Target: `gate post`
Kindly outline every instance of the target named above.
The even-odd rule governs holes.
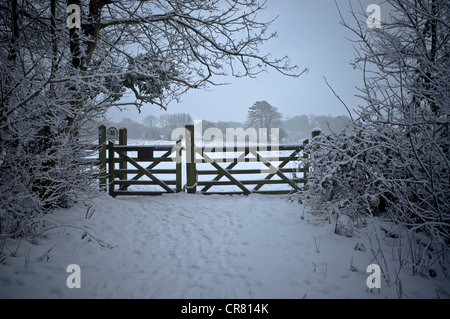
[[[106,191],[107,185],[107,176],[106,167],[107,163],[106,158],[106,126],[102,124],[99,128],[98,144],[99,146],[99,185],[100,191]]]
[[[317,136],[321,135],[322,131],[320,128],[314,128],[311,132],[312,139],[313,138]]]
[[[182,140],[178,140],[176,143],[177,148],[176,155],[176,191],[177,193],[182,191]]]
[[[321,135],[322,134],[322,130],[319,128],[314,128],[311,132],[311,139],[313,139],[316,137]],[[310,169],[309,165],[305,165],[304,170],[305,170],[303,174],[303,175],[306,180],[305,186],[307,187],[308,179],[307,181],[308,177],[309,169]],[[306,159],[309,158],[309,154],[304,153],[302,157]],[[309,144],[309,140],[304,141],[304,145]]]
[[[119,129],[119,145],[127,146],[127,130],[126,128],[123,128]],[[121,155],[118,156],[122,159],[121,160],[119,164],[119,169],[127,169],[127,162],[125,158]],[[122,180],[126,180],[128,179],[128,175],[125,173],[120,173],[119,175],[119,179]],[[128,185],[124,185],[124,186],[125,191],[128,187]],[[123,154],[126,154],[126,151],[123,151]]]
[[[186,186],[187,192],[191,194],[195,194],[197,190],[197,175],[195,159],[196,158],[195,147],[194,125],[192,124],[185,125],[186,131],[185,137],[186,141],[186,166],[187,182]]]
[[[115,197],[115,187],[114,183],[115,177],[115,169],[114,150],[114,144],[111,140],[108,144],[109,170],[109,195],[113,197]]]

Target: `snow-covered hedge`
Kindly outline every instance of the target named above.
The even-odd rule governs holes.
[[[427,236],[423,248],[429,262],[443,261],[450,239],[450,62],[450,30],[444,21],[449,21],[450,7],[447,2],[425,1],[419,6],[407,0],[385,1],[392,11],[389,22],[384,20],[381,28],[368,29],[364,19],[358,20],[351,26],[344,21],[344,25],[356,35],[359,45],[353,65],[363,72],[364,85],[361,91],[362,105],[354,108],[353,117],[343,133],[318,136],[307,146],[309,172],[308,189],[303,196],[312,209],[332,214],[344,214],[352,218],[370,215],[383,215],[413,233]],[[409,239],[411,244],[418,240]]]
[[[318,136],[304,150],[309,154],[308,164],[310,168],[306,198],[315,209],[331,212],[344,212],[351,216],[390,214],[395,220],[434,236],[450,239],[450,202],[447,164],[442,150],[449,142],[422,139],[420,148],[410,143],[409,132],[405,127],[384,126],[376,127],[360,120],[353,123],[340,135]],[[420,136],[431,136],[429,131],[414,137],[417,143]]]

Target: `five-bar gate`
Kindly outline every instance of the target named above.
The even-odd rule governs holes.
[[[184,144],[181,139],[174,145],[127,145],[126,129],[119,130],[119,144],[106,141],[106,127],[100,126],[99,134],[100,185],[102,189],[107,189],[112,197],[119,195],[157,195],[185,191],[189,193],[212,194],[287,194],[294,192],[301,191],[307,183],[306,175],[308,168],[303,164],[303,160],[306,156],[303,151],[307,140],[302,145],[281,145],[271,146],[247,145],[210,149],[204,145],[196,146],[194,139],[194,125],[186,125]],[[274,185],[275,188],[261,190],[261,188]],[[156,189],[143,189],[144,186],[151,186]],[[183,167],[187,169],[183,175]],[[312,132],[314,137],[318,132]]]

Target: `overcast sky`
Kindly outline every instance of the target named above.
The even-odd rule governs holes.
[[[328,115],[337,116],[346,114],[346,110],[329,89],[323,78],[325,76],[334,89],[349,107],[363,102],[358,98],[353,96],[358,93],[355,86],[361,86],[361,72],[353,69],[350,63],[354,55],[353,43],[346,40],[353,35],[340,24],[340,18],[334,0],[268,0],[266,9],[263,16],[264,19],[279,16],[270,29],[277,32],[279,36],[261,47],[261,52],[267,52],[277,57],[290,56],[293,65],[298,65],[300,70],[309,67],[309,73],[297,78],[282,76],[274,70],[259,75],[257,79],[227,79],[231,84],[226,86],[212,87],[209,91],[193,90],[184,95],[180,103],[172,102],[166,111],[150,104],[145,105],[140,115],[133,106],[123,112],[114,108],[107,114],[112,121],[119,121],[126,116],[140,122],[147,115],[157,115],[182,112],[188,113],[196,120],[223,121],[245,121],[249,109],[254,102],[264,100],[278,108],[285,118],[303,114]],[[378,4],[383,1],[367,0],[358,1],[350,0],[359,13],[370,4]],[[346,13],[349,8],[348,1],[337,0],[341,10]]]

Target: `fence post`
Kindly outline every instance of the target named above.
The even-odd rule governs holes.
[[[314,128],[311,132],[311,137],[313,138],[320,135],[322,131],[320,128]]]
[[[322,131],[320,128],[313,128],[311,132],[311,140],[320,135],[321,135]],[[307,187],[307,182],[308,177],[307,175],[309,172],[310,167],[309,165],[305,165],[304,170],[305,168],[304,177],[306,180],[305,187]],[[302,157],[306,159],[309,158],[309,154],[304,153]],[[308,144],[309,144],[309,140],[306,140],[304,143],[305,145]]]
[[[114,184],[115,174],[114,170],[115,166],[114,155],[114,143],[110,140],[108,144],[109,170],[109,195],[113,197],[115,197],[115,188]]]
[[[191,194],[195,194],[197,190],[197,175],[195,159],[196,158],[195,147],[194,124],[190,124],[185,126],[186,130],[186,163],[187,185],[186,183],[187,192]]]
[[[106,191],[107,185],[107,176],[106,167],[107,163],[106,158],[106,126],[102,124],[99,128],[98,144],[99,146],[99,187],[101,191]]]
[[[127,129],[125,128],[121,128],[119,131],[119,145],[127,146]],[[121,155],[119,155],[120,159],[121,159],[119,163],[119,169],[127,169],[127,162],[125,158]],[[125,173],[120,173],[119,175],[119,179],[123,180],[127,180],[128,175]],[[125,191],[128,187],[128,185],[124,185]],[[125,150],[123,153],[126,154],[127,154]]]
[[[176,191],[177,193],[182,191],[182,141],[180,140],[179,139],[176,143],[177,148],[176,155]]]

